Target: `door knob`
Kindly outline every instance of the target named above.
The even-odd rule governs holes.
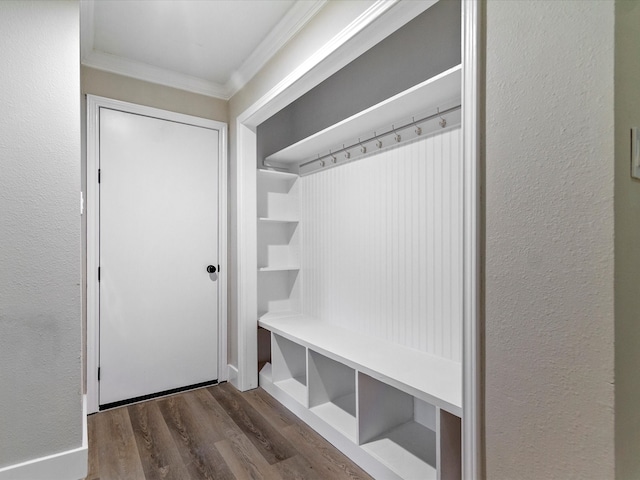
[[[208,273],[215,273],[216,271],[216,267],[212,265],[208,265],[206,269]]]

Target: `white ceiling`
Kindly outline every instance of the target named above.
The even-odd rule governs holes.
[[[81,45],[83,65],[224,99],[228,99],[253,77],[268,60],[319,11],[327,0],[81,0]]]

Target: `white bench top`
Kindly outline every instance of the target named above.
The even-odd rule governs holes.
[[[272,314],[263,315],[259,320],[259,326],[353,368],[453,414],[462,417],[462,368],[460,363],[449,360],[396,344],[354,332],[332,324],[299,314],[292,313]]]

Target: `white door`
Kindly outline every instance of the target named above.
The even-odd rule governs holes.
[[[219,134],[217,130],[109,109],[101,107],[99,122],[99,336],[99,402],[102,406],[216,380],[218,369],[218,289],[217,274],[206,271],[208,266],[218,267],[218,159]]]

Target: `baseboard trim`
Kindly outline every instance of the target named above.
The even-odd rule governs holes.
[[[88,462],[87,410],[86,395],[83,395],[83,410],[82,414],[83,430],[83,438],[81,447],[51,455],[30,460],[22,463],[0,468],[0,480],[76,480],[83,479],[87,476]]]
[[[228,382],[232,384],[236,389],[241,390],[239,389],[238,376],[238,368],[230,364],[227,365],[228,369]]]

